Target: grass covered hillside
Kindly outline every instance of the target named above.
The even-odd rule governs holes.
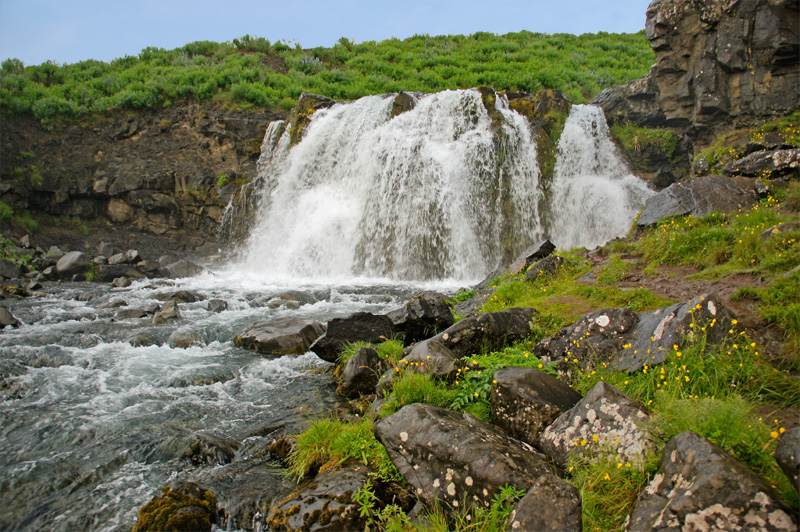
[[[252,106],[274,109],[291,109],[302,92],[306,91],[348,101],[370,94],[404,91],[430,92],[487,85],[499,90],[535,91],[544,88],[562,89],[574,102],[586,102],[604,88],[643,76],[655,59],[643,31],[635,34],[546,34],[523,31],[500,36],[483,32],[468,35],[438,36],[418,35],[402,40],[370,41],[356,44],[343,37],[334,46],[305,49],[248,35],[225,43],[198,41],[173,50],[150,47],[135,56],[126,56],[107,63],[91,59],[73,64],[60,65],[50,62],[28,67],[17,59],[5,59],[0,70],[0,108],[6,113],[31,113],[47,127],[58,120],[114,110],[167,107],[180,99],[212,100],[241,107]]]

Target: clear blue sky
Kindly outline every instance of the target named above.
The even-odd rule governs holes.
[[[468,34],[483,31],[499,34],[522,30],[553,33],[635,32],[644,28],[648,0],[259,0],[0,0],[0,59],[16,57],[29,66],[52,60],[61,63],[72,63],[91,58],[106,61],[127,55],[136,55],[147,45],[171,49],[196,40],[226,41],[247,34],[264,37],[273,42],[284,40],[307,47],[331,46],[342,36],[357,42],[409,37],[415,34]]]

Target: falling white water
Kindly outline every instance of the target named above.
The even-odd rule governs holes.
[[[568,249],[580,247],[593,248],[625,234],[648,197],[653,194],[644,182],[631,173],[619,156],[610,136],[604,114],[600,107],[589,105],[574,105],[566,122],[558,146],[558,153],[552,185],[549,206],[550,219],[548,223],[550,238],[559,248]]]
[[[261,166],[262,192],[260,213],[240,267],[281,277],[348,278],[355,276],[413,279],[477,279],[542,235],[538,212],[539,192],[535,144],[524,118],[509,109],[504,99],[498,97],[496,107],[503,120],[492,121],[477,90],[443,92],[420,97],[413,109],[391,118],[394,95],[371,96],[315,112],[302,140],[287,153],[288,130],[279,142],[282,155],[273,150]]]

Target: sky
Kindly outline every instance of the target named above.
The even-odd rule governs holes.
[[[523,30],[552,33],[636,32],[644,28],[646,8],[649,0],[438,0],[55,0],[0,0],[0,59],[15,57],[32,66],[50,60],[62,64],[91,59],[106,61],[127,55],[137,55],[144,48],[150,46],[173,49],[198,40],[224,42],[248,34],[265,38],[273,42],[281,40],[307,48],[333,46],[340,37],[346,37],[357,43],[396,37],[402,39],[418,34],[470,34],[480,31],[501,34]]]

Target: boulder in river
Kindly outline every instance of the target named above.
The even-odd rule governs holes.
[[[162,494],[154,498],[138,511],[138,520],[133,528],[133,532],[161,532],[165,531],[186,532],[210,532],[217,516],[216,505],[216,499],[213,493],[191,482],[177,481],[162,489]]]
[[[300,354],[308,352],[312,344],[325,333],[325,326],[317,321],[307,318],[292,316],[287,316],[256,322],[245,329],[234,338],[234,344],[247,349],[254,349],[262,353],[279,355]]]
[[[164,268],[168,277],[174,279],[180,278],[193,277],[204,273],[206,269],[192,262],[185,260],[180,260],[168,265]]]
[[[181,318],[178,305],[175,301],[168,301],[153,315],[152,322],[155,325],[160,325],[172,320],[176,320]]]
[[[4,307],[0,307],[0,329],[10,326],[15,327],[19,327],[20,323],[11,313],[9,310]]]
[[[348,360],[343,369],[338,390],[340,395],[350,398],[355,398],[361,395],[373,394],[380,377],[388,368],[388,362],[379,355],[374,349],[362,347]]]
[[[387,313],[393,324],[396,332],[402,337],[406,346],[432,336],[452,325],[454,321],[451,309],[446,297],[440,294],[430,293],[423,293],[407,302],[403,307]]]
[[[366,523],[366,516],[361,516],[360,507],[355,496],[366,484],[372,471],[369,467],[353,460],[339,469],[326,471],[320,474],[309,484],[273,507],[267,520],[268,530],[281,531],[307,531],[311,532],[364,530]]]
[[[77,274],[82,274],[92,266],[91,258],[86,254],[79,251],[72,251],[62,256],[58,261],[56,265],[56,269],[59,279],[70,279]]]
[[[378,315],[367,312],[357,312],[347,317],[335,318],[329,321],[324,335],[311,345],[310,349],[321,358],[329,362],[336,362],[341,351],[347,343],[362,342],[367,342],[375,344],[380,343],[393,336],[394,327],[390,318],[384,315]]]

